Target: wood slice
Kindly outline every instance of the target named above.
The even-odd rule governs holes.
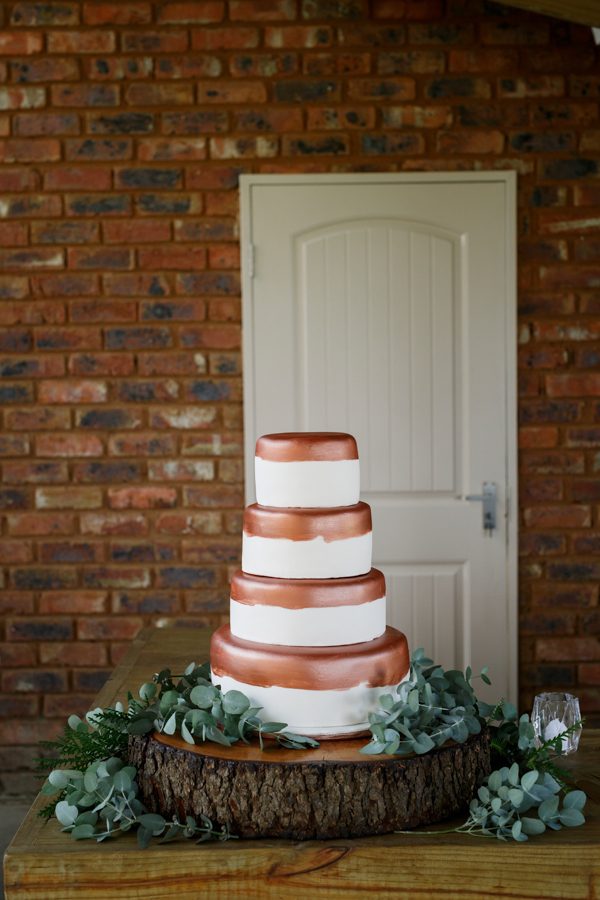
[[[367,757],[358,752],[366,740],[324,741],[316,751],[295,751],[274,747],[262,753],[258,745],[235,744],[231,749],[212,744],[192,746],[179,739],[157,734],[129,738],[129,762],[137,767],[141,797],[148,808],[167,817],[206,814],[215,824],[228,826],[232,833],[244,838],[276,837],[299,840],[360,837],[433,824],[463,811],[490,770],[489,734],[485,731],[461,744],[448,744],[425,755],[406,757]]]

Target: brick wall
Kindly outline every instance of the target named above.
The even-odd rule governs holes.
[[[599,711],[600,656],[598,603],[600,387],[600,238],[600,60],[589,29],[475,0],[311,0],[241,0],[197,2],[62,2],[4,3],[0,39],[0,392],[2,402],[0,563],[3,567],[0,720],[0,771],[27,769],[37,739],[54,735],[68,712],[83,710],[143,624],[218,624],[227,612],[228,576],[238,557],[243,488],[237,178],[241,172],[314,172],[515,169],[519,175],[520,374],[522,546],[521,587],[522,703],[543,686],[576,688],[589,712]],[[31,785],[26,771],[12,771],[3,788],[17,793]]]

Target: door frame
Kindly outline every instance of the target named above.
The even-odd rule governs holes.
[[[505,218],[505,245],[506,303],[504,311],[505,325],[505,408],[506,436],[505,457],[506,503],[504,512],[506,523],[506,568],[509,658],[507,662],[509,682],[509,698],[515,703],[518,695],[518,488],[517,465],[517,300],[516,277],[516,173],[512,171],[484,171],[480,172],[460,172],[372,173],[267,175],[251,174],[240,176],[240,227],[242,290],[242,328],[245,490],[247,503],[253,499],[254,470],[254,446],[256,438],[255,405],[255,378],[253,352],[254,340],[254,296],[253,292],[254,250],[252,231],[253,187],[267,185],[272,186],[341,185],[405,183],[428,185],[434,183],[500,183],[504,190]]]

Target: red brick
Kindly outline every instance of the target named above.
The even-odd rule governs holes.
[[[241,301],[237,298],[213,298],[209,300],[208,318],[213,322],[241,322]]]
[[[184,506],[195,508],[223,508],[232,507],[239,508],[243,503],[243,492],[239,486],[215,484],[205,484],[200,487],[196,486],[183,487]]]
[[[79,31],[75,30],[63,31],[49,31],[47,35],[47,45],[49,53],[72,53],[76,54],[89,53],[110,53],[114,51],[116,44],[114,32],[99,29],[90,31]]]
[[[41,51],[43,47],[43,33],[39,32],[11,31],[4,31],[0,33],[0,55],[20,56],[33,54]]]
[[[69,357],[69,373],[76,375],[128,376],[134,372],[135,366],[133,355],[127,353],[120,352],[116,353],[83,353]]]
[[[136,301],[107,300],[103,299],[73,301],[69,305],[70,318],[72,322],[133,322],[136,318]],[[108,226],[116,223],[104,223],[105,234]],[[94,350],[94,346],[89,346],[85,349]]]
[[[177,489],[170,487],[156,487],[145,486],[143,487],[109,488],[108,493],[109,506],[113,509],[126,509],[130,508],[145,509],[171,507],[175,505],[177,500]]]
[[[589,506],[569,504],[558,506],[540,506],[525,508],[524,513],[524,520],[526,525],[530,527],[568,528],[573,527],[587,527],[591,525],[591,512]]]
[[[35,438],[36,452],[37,456],[62,457],[74,457],[101,456],[103,452],[102,441],[96,435],[82,434],[76,434],[62,435],[48,434],[39,436]]]
[[[213,426],[216,420],[217,412],[214,407],[206,406],[189,406],[158,409],[151,409],[150,414],[150,426],[156,428],[193,429],[203,429]]]
[[[557,446],[558,442],[558,428],[551,426],[537,426],[533,427],[519,428],[519,446],[523,448],[549,448]]]
[[[45,721],[39,718],[33,719],[9,719],[0,723],[0,745],[6,745],[12,748],[13,752],[15,747],[22,745],[37,744],[42,740],[56,740],[63,726],[53,721]]]
[[[532,601],[535,605],[541,606],[564,607],[577,607],[586,608],[597,605],[598,595],[598,586],[589,584],[574,585],[554,584],[540,584],[533,586]]]
[[[10,564],[31,562],[33,558],[32,542],[0,540],[0,563],[10,565]]]
[[[539,18],[531,22],[515,23],[509,21],[483,22],[481,28],[481,36],[484,44],[516,45],[522,45],[526,46],[547,44],[549,40],[549,26],[543,19]]]
[[[80,380],[82,381],[41,381],[39,388],[39,401],[47,403],[97,403],[107,401],[107,386],[104,382]]]
[[[594,448],[600,444],[600,427],[581,427],[579,428],[568,428],[566,436],[566,445],[569,447],[590,447]]]
[[[83,188],[93,190],[110,190],[112,180],[110,169],[100,168],[62,166],[48,170],[44,175],[44,185],[47,190],[66,190]]]
[[[594,373],[576,375],[572,374],[546,375],[546,389],[549,396],[554,397],[600,396],[600,374]]]
[[[291,20],[296,17],[296,5],[295,0],[263,0],[259,5],[252,0],[230,0],[229,7],[229,13],[232,21],[268,21]]]
[[[178,53],[187,49],[188,43],[188,36],[187,31],[183,30],[162,29],[162,30],[152,32],[147,30],[124,32],[121,37],[122,47],[125,52],[160,53]]]
[[[509,78],[500,78],[498,84],[498,97],[508,99],[538,97],[560,97],[564,95],[564,76],[558,76],[543,75],[530,78],[523,77]]]
[[[172,105],[191,105],[194,99],[192,86],[184,84],[152,84],[139,82],[131,85],[125,91],[125,99],[128,104],[137,106]]]
[[[600,663],[582,663],[578,668],[579,681],[584,684],[600,685]]]
[[[160,6],[157,20],[159,24],[214,24],[223,20],[225,12],[225,4],[219,0],[201,0],[201,2],[168,2]]]
[[[221,533],[222,527],[222,513],[215,511],[207,511],[198,513],[163,513],[158,516],[155,523],[156,532],[160,533],[180,535],[193,534],[210,534],[217,535]]]
[[[94,25],[108,25],[149,24],[152,19],[152,13],[151,2],[131,2],[125,3],[119,2],[83,3],[83,20],[85,24]]]
[[[374,79],[353,79],[348,81],[347,90],[349,99],[353,100],[385,102],[389,100],[395,102],[415,99],[415,80],[407,77],[395,77],[382,80]]]
[[[23,513],[14,513],[7,516],[8,531],[11,535],[22,536],[27,536],[59,534],[71,534],[74,527],[74,518],[72,514],[62,513],[55,513],[25,512]]]
[[[199,104],[224,103],[231,103],[248,104],[267,101],[266,85],[259,81],[229,81],[221,79],[217,81],[199,81],[197,87],[198,100]]]
[[[68,273],[52,274],[48,273],[41,276],[32,276],[31,281],[33,294],[48,297],[58,297],[62,298],[76,296],[94,296],[98,294],[98,277],[93,274],[82,274]]]
[[[204,269],[206,265],[206,251],[203,247],[185,246],[171,246],[164,249],[159,248],[143,249],[138,250],[138,264],[143,269],[174,269],[179,271]]]
[[[195,160],[205,159],[207,154],[205,138],[153,139],[141,139],[138,143],[138,158],[143,161]]]
[[[119,105],[119,88],[114,85],[75,84],[71,85],[52,85],[51,92],[51,98],[53,106],[66,107],[115,107]]]
[[[545,322],[541,321],[535,324],[535,336],[536,340],[547,341],[580,341],[597,340],[600,336],[600,320],[584,320],[580,321],[571,319],[566,321],[556,322]]]
[[[98,614],[106,612],[108,594],[103,591],[87,591],[77,590],[76,592],[66,591],[47,591],[42,594],[39,601],[39,612],[48,615],[71,615],[83,613]],[[42,645],[40,650],[43,657],[43,647],[51,648],[59,653],[61,645]],[[51,662],[58,657],[45,658],[40,658],[42,662]],[[101,662],[91,662],[92,666]],[[72,645],[64,644],[65,649]]]
[[[279,27],[267,26],[265,30],[265,46],[279,49],[284,48],[298,49],[297,48],[315,49],[332,46],[333,30],[328,26],[285,26]]]
[[[2,91],[1,109],[6,110],[33,109],[46,106],[46,92],[44,87],[5,87]]]
[[[21,246],[28,243],[27,225],[23,223],[13,222],[0,223],[0,240],[3,246]],[[0,322],[1,320],[1,310],[0,312]]]
[[[476,131],[472,130],[463,132],[453,131],[437,132],[437,151],[443,153],[472,153],[476,154],[501,153],[504,148],[504,136],[502,132],[497,130]]]
[[[206,317],[206,304],[204,300],[178,299],[176,300],[142,301],[140,309],[140,317],[142,321],[182,320],[187,321],[203,321]],[[199,371],[198,363],[190,355],[168,354],[162,374],[193,374]],[[175,365],[175,372],[167,372],[168,367]],[[157,354],[153,359],[160,359],[162,354]],[[153,374],[151,371],[145,374]],[[140,374],[142,370],[140,365]]]
[[[536,641],[537,659],[548,661],[564,661],[573,660],[578,662],[585,660],[595,661],[600,659],[600,639],[593,637],[557,637],[555,638],[543,638]]]
[[[518,70],[518,55],[516,51],[510,50],[470,49],[452,49],[449,54],[449,71],[453,73],[464,72],[474,73],[485,72],[499,73],[504,72],[510,73]]]
[[[31,224],[31,243],[54,244],[85,243],[96,242],[99,238],[99,224],[92,222],[47,221],[49,222],[35,222]]]
[[[59,160],[61,155],[60,142],[52,139],[25,140],[21,139],[0,140],[0,160],[6,163],[23,162],[51,162]]]
[[[120,616],[108,618],[82,618],[77,620],[77,639],[95,641],[102,640],[125,639],[133,639],[143,627],[143,620],[139,617]]]
[[[109,436],[108,447],[110,456],[132,456],[136,457],[153,456],[163,456],[175,454],[177,447],[177,439],[175,435],[155,433],[147,434],[124,434]]]
[[[149,461],[148,466],[148,473],[150,481],[208,481],[213,480],[215,471],[213,461],[171,460],[162,460],[158,461]]]
[[[92,328],[53,327],[36,330],[34,345],[38,350],[71,350],[86,349],[93,350],[102,348],[102,335],[100,330]],[[45,389],[43,384],[40,384],[40,393]]]
[[[66,463],[52,462],[40,462],[17,461],[13,462],[5,462],[2,467],[2,473],[3,481],[8,484],[63,483],[68,482],[68,471]]]
[[[69,710],[81,717],[93,706],[93,702],[97,689],[90,693],[76,693],[71,690],[69,692]],[[43,698],[43,712],[45,717],[49,719],[57,718],[64,719],[64,708],[65,701],[63,696],[59,695],[48,695]]]
[[[149,524],[145,515],[133,513],[99,512],[97,513],[83,513],[80,517],[81,530],[83,534],[108,535],[141,536],[148,533]]]
[[[5,643],[0,643],[0,658],[2,659],[3,667],[15,667],[22,666],[35,667],[37,660],[36,645],[21,643],[7,642]]]
[[[169,284],[163,276],[137,273],[132,274],[118,273],[105,273],[103,279],[105,293],[119,297],[129,297],[146,296],[160,297],[164,296],[170,292]]]

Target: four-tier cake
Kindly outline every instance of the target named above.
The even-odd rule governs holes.
[[[290,731],[321,738],[343,737],[368,730],[368,714],[378,708],[379,695],[389,692],[409,674],[409,653],[405,635],[386,625],[385,579],[381,572],[371,567],[372,541],[370,506],[359,501],[360,482],[358,452],[353,436],[341,433],[285,433],[262,436],[257,442],[255,464],[257,502],[244,510],[242,569],[235,574],[231,583],[230,622],[214,633],[211,644],[212,679],[226,691],[234,689],[245,692],[264,720],[286,722]]]

